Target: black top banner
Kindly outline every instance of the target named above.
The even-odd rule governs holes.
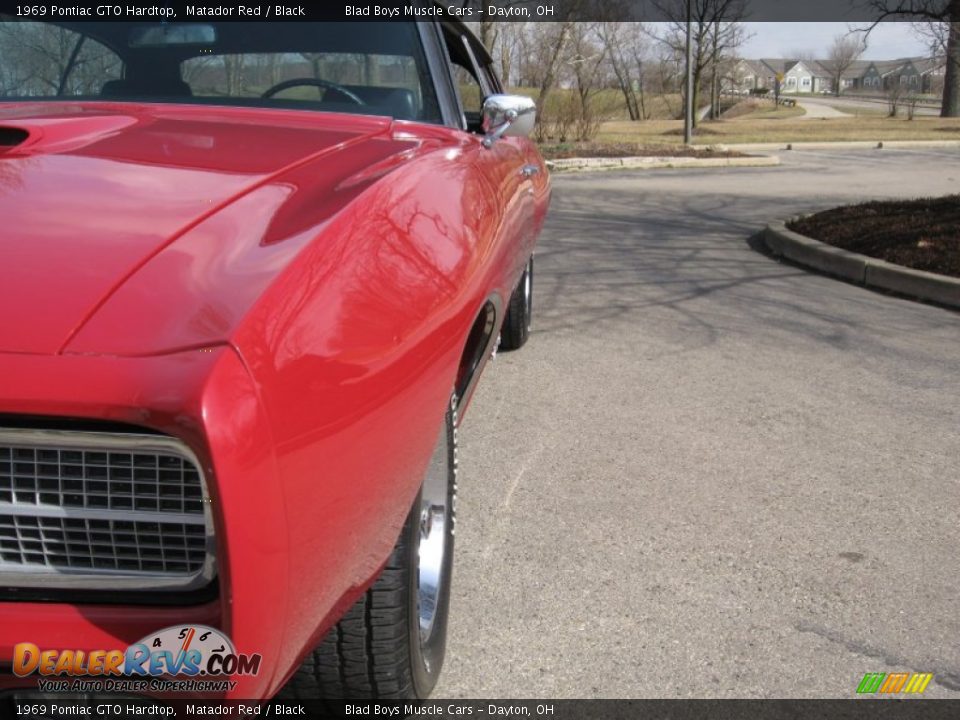
[[[492,21],[503,22],[631,21],[658,22],[683,20],[687,16],[688,0],[449,0],[437,2],[430,0],[353,0],[349,3],[338,0],[285,0],[236,2],[232,0],[192,2],[173,1],[108,3],[102,1],[19,2],[0,0],[0,14],[25,20],[118,21],[144,21],[195,22],[207,20],[228,21],[399,21],[442,19],[456,19],[468,22]],[[825,21],[866,22],[928,19],[939,14],[945,17],[951,0],[689,0],[689,6],[694,20],[734,19],[758,22]],[[717,8],[728,6],[722,16],[717,17]],[[891,16],[886,10],[900,11]]]

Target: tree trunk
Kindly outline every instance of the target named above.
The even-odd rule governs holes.
[[[636,62],[637,66],[638,90],[637,103],[638,119],[643,120],[648,119],[645,103],[645,73],[643,61],[638,59]]]
[[[480,21],[480,38],[481,42],[492,55],[496,41],[498,32],[496,25],[496,21]]]
[[[716,66],[714,65],[711,71],[710,84],[710,106],[708,116],[709,120],[718,120],[716,112],[716,99],[717,83]]]
[[[960,20],[955,20],[960,14],[960,0],[955,0],[951,4],[951,19],[947,42],[946,63],[941,117],[960,117]]]
[[[629,99],[631,120],[637,121],[642,119],[640,105],[635,91],[632,86],[629,89]]]
[[[618,61],[612,59],[612,65],[615,78],[620,89],[624,97],[630,121],[635,121],[640,119],[638,105],[629,74],[621,65]]]
[[[719,53],[718,49],[720,26],[720,21],[714,22],[714,31],[712,44],[711,65],[710,111],[710,119],[715,120],[719,119],[719,81],[718,73]]]
[[[573,26],[573,22],[565,22],[561,27],[559,35],[555,45],[552,50],[552,56],[549,60],[545,74],[540,84],[540,91],[536,101],[536,113],[538,118],[542,118],[546,100],[554,85],[559,63],[567,42],[568,38]]]
[[[500,78],[505,87],[509,86],[511,77],[511,54],[505,43],[501,43],[501,73]]]
[[[621,83],[621,91],[623,95],[628,112],[629,118],[631,121],[635,121],[639,119],[635,101],[633,97],[631,97],[631,89],[626,85]]]
[[[699,106],[702,77],[702,69],[695,67],[694,72],[693,92],[692,101],[692,126],[695,130],[699,124]]]

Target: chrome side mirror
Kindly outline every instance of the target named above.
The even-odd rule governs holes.
[[[534,100],[525,96],[498,94],[489,96],[483,103],[482,114],[482,128],[485,136],[482,142],[483,146],[489,148],[501,137],[528,137],[535,125],[536,113],[536,106]]]

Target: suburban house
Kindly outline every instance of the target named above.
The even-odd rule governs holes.
[[[889,61],[875,61],[870,63],[867,69],[862,75],[861,86],[862,90],[870,90],[881,91],[889,89],[893,84],[899,82],[899,74],[901,69],[904,65],[904,60],[893,60]]]
[[[724,79],[724,89],[735,92],[747,92],[763,88],[773,91],[778,74],[782,77],[780,91],[785,94],[795,94],[835,92],[833,74],[826,61],[766,58],[757,60],[741,59],[734,65],[732,73]],[[945,68],[945,60],[916,57],[885,61],[855,61],[841,75],[841,92],[854,91],[881,93],[897,86],[909,91],[921,93],[937,93],[942,91]]]
[[[840,75],[841,92],[856,91],[861,89],[864,74],[871,65],[871,61],[858,60],[851,63]],[[831,66],[829,61],[824,60],[816,62],[824,78],[822,90],[826,92],[835,92],[835,83],[834,70]]]
[[[770,70],[759,60],[740,59],[735,63],[729,76],[724,78],[724,90],[746,92],[769,87],[766,80]]]
[[[735,67],[732,85],[738,90],[747,91],[764,88],[773,90],[778,76],[782,77],[780,89],[782,93],[818,93],[824,90],[829,79],[820,65],[814,61],[768,58],[757,60],[741,60]]]
[[[762,59],[761,61],[769,70],[768,79],[769,87],[773,88],[777,75],[782,75],[780,90],[784,93],[817,93],[822,92],[824,79],[823,71],[819,64],[813,61],[781,59]]]
[[[907,60],[898,73],[898,81],[901,86],[906,86],[910,91],[924,93],[942,93],[946,65],[945,58],[913,58]]]

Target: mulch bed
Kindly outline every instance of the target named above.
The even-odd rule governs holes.
[[[540,150],[545,159],[590,158],[649,157],[732,158],[749,156],[735,151],[724,151],[708,148],[693,148],[686,146],[652,146],[635,143],[570,143],[558,145],[541,145]]]
[[[873,202],[836,208],[790,223],[789,229],[820,241],[851,251],[907,267],[960,278],[960,194],[944,197],[902,201]]]

